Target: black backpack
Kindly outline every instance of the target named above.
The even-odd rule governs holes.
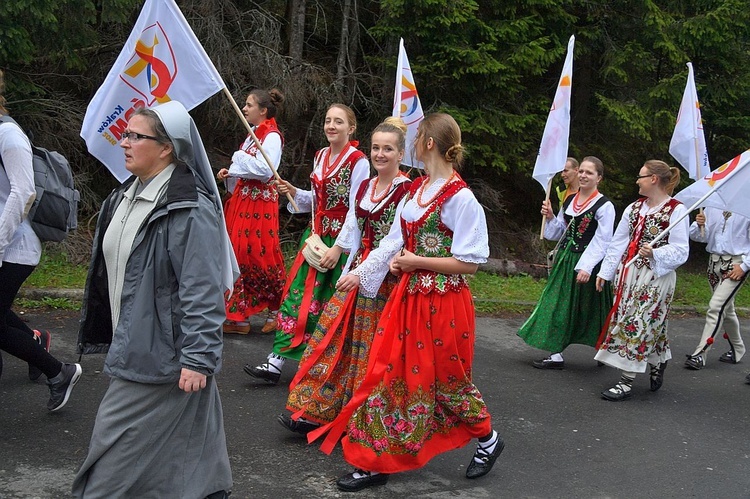
[[[69,163],[66,158],[57,152],[32,145],[34,177],[34,182],[36,190],[36,197],[29,211],[28,218],[33,229],[41,241],[51,241],[58,242],[63,240],[69,231],[77,228],[77,210],[80,194],[74,187],[73,176]],[[3,115],[0,119],[0,123],[16,123],[11,117]],[[0,165],[4,166],[0,156]]]

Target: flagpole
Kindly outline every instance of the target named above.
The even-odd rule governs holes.
[[[695,168],[696,173],[700,174],[700,167],[698,163],[702,159],[699,159],[699,149],[698,138],[697,133],[694,133],[693,141],[694,145],[695,153],[695,159],[696,163]],[[699,229],[701,238],[705,238],[705,224],[701,225]],[[696,122],[695,109],[696,109],[693,105],[692,110],[693,118],[692,122],[695,123]],[[702,206],[699,210],[699,214],[703,215],[704,213]],[[695,105],[700,105],[697,101]]]
[[[549,199],[552,183],[554,177],[549,180],[546,190],[545,195],[545,205],[549,200]],[[543,236],[546,224],[546,219],[548,218],[544,215],[542,215],[542,221],[540,233],[540,240],[543,240]]]
[[[232,106],[246,128],[253,140],[255,144],[270,168],[274,177],[279,181],[283,180],[278,174],[274,166],[251,127],[226,86],[224,86],[222,90],[232,105]],[[286,196],[292,206],[296,212],[300,211],[291,194],[287,191]]]

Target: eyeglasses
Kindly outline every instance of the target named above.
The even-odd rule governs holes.
[[[645,175],[639,175],[636,177],[637,179],[646,178],[653,176],[655,174],[647,174]]]
[[[142,139],[151,139],[149,140],[160,141],[157,137],[147,135],[134,132],[124,132],[121,136],[121,141],[124,141],[126,138],[129,142],[134,143],[139,141]]]

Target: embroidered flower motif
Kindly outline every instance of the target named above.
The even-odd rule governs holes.
[[[427,253],[432,254],[436,254],[440,252],[441,247],[440,242],[440,238],[439,234],[435,233],[423,233],[419,235],[419,243],[422,248]]]

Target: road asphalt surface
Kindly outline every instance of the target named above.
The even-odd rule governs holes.
[[[385,486],[354,493],[338,492],[334,479],[350,470],[338,446],[330,457],[278,424],[275,417],[284,411],[287,388],[297,364],[288,362],[278,387],[254,380],[242,372],[244,363],[259,364],[270,350],[273,336],[258,334],[262,322],[254,322],[250,335],[225,335],[224,366],[217,378],[221,393],[234,483],[232,499],[254,498],[460,498],[750,498],[750,385],[744,383],[750,360],[733,365],[717,362],[727,345],[721,339],[709,354],[708,364],[701,372],[684,369],[683,362],[700,337],[703,321],[699,316],[673,317],[669,329],[673,355],[661,391],[650,393],[648,375],[637,377],[632,399],[620,402],[603,401],[599,393],[619,379],[615,369],[597,366],[590,347],[572,346],[565,352],[565,370],[535,370],[530,363],[546,354],[525,345],[515,334],[525,317],[479,318],[473,379],[486,399],[495,427],[505,440],[506,446],[490,475],[470,481],[464,475],[475,444],[438,456],[421,469],[393,476]],[[98,406],[109,381],[102,371],[104,355],[90,355],[82,358],[83,376],[66,407],[54,414],[46,410],[48,391],[45,383],[28,381],[26,364],[3,353],[4,368],[0,380],[0,498],[68,498],[72,479],[85,456]],[[52,351],[61,361],[74,362],[78,312],[33,310],[24,315],[33,327],[52,331]]]

